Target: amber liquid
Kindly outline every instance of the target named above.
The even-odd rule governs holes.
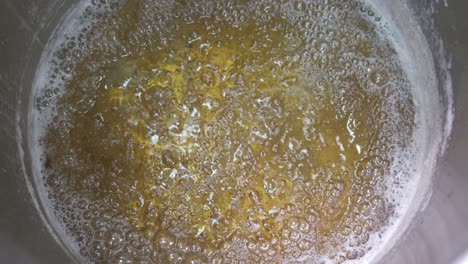
[[[175,2],[173,7],[151,8],[151,1],[127,1],[121,6],[116,6],[94,26],[79,35],[56,53],[58,68],[61,60],[70,62],[69,78],[55,104],[56,114],[45,135],[47,181],[57,210],[72,237],[78,241],[84,256],[94,262],[131,261],[153,263],[270,263],[298,262],[315,263],[331,259],[339,263],[362,257],[369,249],[368,238],[380,234],[392,213],[392,202],[385,197],[388,187],[385,179],[391,177],[392,157],[409,144],[414,125],[414,111],[408,83],[399,65],[395,51],[377,32],[373,13],[362,4],[354,2],[324,1],[288,3],[201,3]]]

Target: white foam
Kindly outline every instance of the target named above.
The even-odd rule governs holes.
[[[28,138],[31,158],[32,178],[34,187],[29,188],[31,192],[36,194],[35,198],[40,199],[34,203],[43,205],[37,207],[42,209],[41,216],[49,231],[60,245],[67,251],[70,252],[73,258],[80,256],[79,251],[80,249],[77,244],[71,241],[71,237],[67,235],[66,230],[55,215],[56,212],[49,206],[50,202],[47,196],[49,192],[45,187],[42,181],[43,176],[41,172],[42,169],[41,160],[44,156],[44,150],[40,144],[40,140],[51,121],[53,114],[52,108],[45,108],[40,112],[35,106],[35,100],[47,86],[49,81],[49,74],[52,67],[51,61],[52,61],[56,52],[62,43],[65,43],[65,35],[74,36],[94,21],[90,20],[85,23],[79,18],[86,8],[90,6],[90,3],[85,1],[79,1],[72,6],[64,15],[59,24],[53,32],[42,54],[33,82],[32,91],[29,104],[30,108]],[[56,78],[59,87],[64,87],[65,80]]]
[[[433,55],[425,37],[407,5],[401,0],[390,1],[382,0],[367,0],[368,4],[372,7],[376,14],[383,18],[384,24],[382,31],[383,37],[391,41],[397,52],[403,68],[411,84],[411,90],[415,106],[416,114],[415,118],[417,126],[413,136],[414,141],[411,148],[407,150],[408,155],[403,155],[393,163],[397,164],[399,160],[403,165],[394,167],[392,176],[403,180],[401,187],[397,192],[386,194],[397,202],[396,216],[391,219],[391,224],[386,226],[381,238],[371,237],[371,244],[375,247],[369,253],[354,263],[373,263],[382,260],[403,236],[418,213],[424,209],[431,195],[432,187],[432,176],[434,172],[439,154],[444,148],[451,130],[453,117],[451,100],[452,96],[450,78],[444,84],[446,88],[445,92],[448,99],[448,105],[443,105],[439,99],[444,95],[439,92],[436,76]]]

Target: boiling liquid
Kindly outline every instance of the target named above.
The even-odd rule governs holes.
[[[241,1],[237,2],[181,1],[158,3],[128,0],[123,3],[95,4],[105,11],[98,14],[88,7],[81,19],[97,18],[95,23],[68,37],[56,51],[51,61],[50,82],[36,102],[40,111],[52,110],[53,116],[43,136],[45,180],[57,215],[80,248],[80,253],[89,261],[101,263],[130,261],[153,263],[298,263],[343,262],[363,257],[371,248],[370,238],[383,233],[393,214],[394,203],[387,195],[396,155],[401,155],[411,143],[415,121],[410,85],[400,67],[397,56],[389,42],[381,37],[373,12],[360,2],[327,1],[297,2]]]

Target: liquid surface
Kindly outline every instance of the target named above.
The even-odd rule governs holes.
[[[371,238],[382,234],[394,213],[394,204],[387,194],[394,171],[396,156],[402,155],[411,142],[415,121],[410,85],[400,67],[396,52],[378,32],[378,18],[363,4],[355,1],[271,2],[249,2],[181,1],[158,3],[128,0],[121,3],[96,3],[96,7],[86,9],[80,19],[96,19],[74,36],[70,34],[54,54],[49,75],[51,81],[36,100],[37,108],[53,115],[41,141],[46,152],[43,158],[45,184],[57,215],[87,261],[102,263],[340,263],[361,258],[372,249]]]

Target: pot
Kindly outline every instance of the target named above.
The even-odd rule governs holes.
[[[28,142],[29,110],[34,77],[43,51],[51,35],[66,13],[75,4],[73,0],[42,0],[38,1],[16,0],[2,0],[0,4],[0,204],[0,259],[5,263],[69,263],[78,261],[62,240],[63,235],[51,227],[46,214],[47,208],[41,203],[34,184]],[[385,251],[377,263],[432,263],[436,264],[455,263],[463,263],[463,255],[468,246],[468,193],[468,164],[466,158],[468,147],[468,91],[468,20],[465,16],[465,10],[468,10],[468,2],[461,0],[430,1],[426,0],[394,0],[396,3],[406,5],[413,18],[409,23],[415,23],[422,30],[432,53],[440,95],[439,100],[444,109],[445,125],[447,132],[452,127],[451,133],[446,145],[438,157],[435,167],[432,186],[430,191],[409,224],[400,231],[401,235],[394,238],[393,246]],[[381,2],[377,0],[369,2],[377,5]],[[400,17],[395,14],[395,20]]]

